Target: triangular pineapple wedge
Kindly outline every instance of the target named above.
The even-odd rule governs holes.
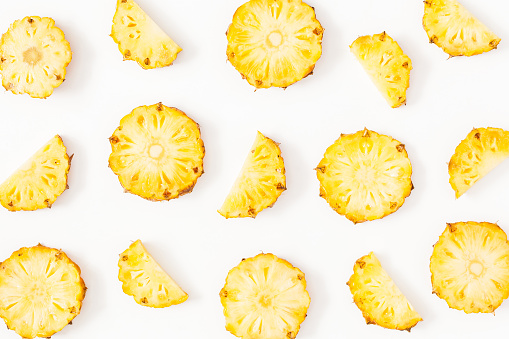
[[[458,198],[468,190],[471,186],[497,166],[509,156],[509,132],[503,130],[499,128],[487,128],[474,128],[461,143],[457,147],[449,163],[450,184],[456,193],[456,198]]]
[[[350,288],[355,303],[362,312],[367,324],[375,324],[390,329],[405,330],[409,331],[422,319],[383,268],[373,252],[368,255],[364,256],[357,260],[354,266],[354,272],[347,284]]]
[[[493,49],[496,49],[501,39],[497,36],[482,23],[477,19],[456,0],[424,0],[425,5],[423,21],[423,25],[429,39],[430,43],[434,43],[451,56],[470,56],[487,52]]]
[[[118,261],[119,271],[118,279],[124,284],[122,286],[124,293],[133,296],[135,300],[139,305],[157,308],[161,308],[182,303],[188,299],[188,295],[177,284],[158,264],[145,248],[140,240],[136,240],[127,250],[120,254],[119,263]]]
[[[277,143],[258,132],[254,143],[245,161],[240,173],[224,202],[222,207],[217,211],[226,218],[247,217],[254,217],[264,209],[273,205],[284,190],[286,190],[286,182],[284,162],[282,157],[280,149]]]
[[[150,69],[167,66],[171,65],[176,58],[178,53],[183,50],[132,0],[117,0],[117,8],[113,20],[111,36],[118,45],[120,51],[124,57],[124,60],[135,60],[143,69]]]
[[[60,136],[56,135],[40,149],[4,182],[0,186],[0,201],[1,205],[11,211],[28,210],[35,210],[50,207],[63,192],[67,187],[68,174],[71,160],[66,153],[66,149]]]

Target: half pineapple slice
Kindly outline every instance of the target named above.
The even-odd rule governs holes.
[[[57,87],[64,81],[66,74],[66,66],[70,63],[72,56],[70,46],[61,29],[57,28],[53,19],[45,17],[31,16],[12,23],[8,31],[2,37],[0,44],[0,71],[2,75],[2,84],[5,89],[17,94],[26,93],[35,98],[45,98],[53,94],[53,89]]]
[[[228,29],[227,34],[228,43],[227,50],[228,59],[232,64],[250,84],[258,88],[281,87],[285,88],[311,74],[317,61],[321,55],[321,43],[324,29],[316,19],[314,9],[300,0],[251,0],[238,8],[234,15],[232,23]]]
[[[410,58],[404,54],[397,42],[393,40],[390,36],[384,32],[370,36],[362,36],[355,40],[350,47],[351,51],[356,57],[391,107],[396,108],[406,102],[406,91],[409,86],[410,73],[412,66]]]
[[[135,60],[143,69],[150,69],[167,66],[171,65],[176,58],[178,53],[183,50],[132,0],[117,0],[117,8],[113,20],[111,36],[118,45],[120,51],[124,57],[124,60]]]
[[[497,166],[509,156],[509,132],[503,130],[498,128],[474,128],[467,136],[457,147],[449,163],[450,184],[456,193],[456,198],[458,198],[463,194],[476,182]]]
[[[492,313],[509,295],[509,246],[505,232],[495,224],[484,222],[460,222],[447,225],[445,230],[434,247],[430,261],[431,279],[434,293],[447,302],[450,308],[462,310],[466,313]]]
[[[4,319],[8,328],[14,331],[24,338],[31,338],[40,337],[49,338],[55,333],[61,330],[75,318],[80,312],[86,289],[84,282],[80,276],[80,268],[61,251],[39,245],[31,248],[22,248],[14,253],[0,265],[0,317]]]
[[[501,40],[481,22],[465,9],[460,3],[455,0],[426,0],[423,20],[423,25],[429,39],[430,43],[434,43],[451,56],[470,56],[483,53],[495,49]]]
[[[243,259],[241,263],[230,271],[227,276],[225,285],[220,293],[221,302],[224,308],[224,313],[226,320],[226,329],[236,336],[245,339],[295,339],[300,328],[300,324],[304,321],[310,302],[310,298],[306,288],[305,274],[285,260],[279,258],[272,254],[260,254],[252,258]]]
[[[336,212],[345,216],[355,223],[378,219],[394,212],[400,207],[413,188],[411,180],[412,168],[407,153],[403,144],[392,138],[366,129],[353,134],[343,135],[332,145],[327,149],[322,160],[317,167],[317,177],[320,182],[320,194]]]
[[[200,134],[199,126],[183,112],[175,108],[169,108],[160,103],[149,106],[140,106],[124,117],[110,139],[112,150],[109,160],[109,166],[118,177],[121,184],[127,191],[149,200],[157,201],[173,199],[192,191],[197,180],[203,174],[203,159],[205,151]]]
[[[123,284],[122,286],[124,293],[133,296],[135,300],[139,305],[157,308],[161,308],[182,303],[188,299],[188,296],[162,268],[158,264],[145,248],[139,239],[136,242],[132,243],[128,249],[121,254],[118,264],[119,268],[119,279]]]
[[[422,319],[383,268],[372,251],[369,255],[364,256],[357,260],[354,266],[354,272],[347,284],[350,288],[355,303],[362,312],[367,324],[375,324],[390,329],[405,330],[409,331]]]
[[[222,207],[217,211],[226,218],[245,217],[254,217],[264,209],[273,205],[284,190],[286,190],[286,182],[284,162],[280,150],[277,143],[258,132],[254,143],[245,161],[241,171],[224,202]]]
[[[56,135],[40,149],[20,168],[15,172],[4,182],[0,186],[0,203],[6,208],[11,211],[28,210],[35,210],[50,207],[56,200],[67,188],[68,173],[70,168],[71,158],[66,154],[66,149],[60,136]]]

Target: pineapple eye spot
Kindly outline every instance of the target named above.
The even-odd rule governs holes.
[[[469,266],[469,272],[478,277],[479,276],[483,273],[484,269],[483,265],[480,263],[476,261],[473,261]]]
[[[159,159],[162,155],[163,151],[163,147],[157,144],[153,144],[155,145],[151,145],[149,149],[149,156],[154,159]]]
[[[37,64],[42,58],[42,56],[40,52],[34,47],[32,47],[23,52],[23,61],[28,64],[33,65]]]
[[[274,31],[269,34],[267,38],[268,45],[272,47],[278,47],[282,44],[283,38],[282,34],[278,31]]]

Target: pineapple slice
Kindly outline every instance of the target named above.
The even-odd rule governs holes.
[[[404,54],[397,42],[393,40],[390,36],[384,32],[370,36],[362,36],[355,40],[350,47],[351,52],[355,55],[378,89],[392,108],[396,108],[406,102],[406,91],[409,86],[410,73],[412,66],[410,58]]]
[[[182,303],[188,299],[187,293],[183,291],[167,273],[163,270],[145,248],[139,239],[121,254],[118,264],[119,268],[119,279],[123,284],[122,286],[124,293],[133,296],[135,300],[139,305],[157,308],[163,308]]]
[[[15,172],[4,182],[0,186],[0,202],[2,206],[11,211],[27,210],[30,211],[45,208],[49,208],[56,200],[67,188],[68,174],[70,167],[71,159],[66,153],[66,149],[60,136],[56,135],[40,149],[20,168]]]
[[[70,46],[61,29],[57,28],[53,19],[45,17],[32,16],[13,22],[8,31],[2,35],[0,43],[0,71],[2,75],[2,86],[16,95],[26,93],[35,98],[45,98],[53,94],[53,89],[57,87],[64,81],[66,74],[66,66],[70,63],[72,56]]]
[[[383,268],[372,251],[369,255],[364,256],[357,260],[354,266],[354,272],[347,284],[350,288],[355,303],[362,312],[367,324],[376,324],[385,328],[410,331],[422,319]]]
[[[450,308],[462,310],[466,313],[492,313],[509,295],[509,247],[506,234],[498,225],[486,222],[460,222],[447,225],[445,230],[434,247],[430,262],[431,279],[434,293],[446,301]]]
[[[378,219],[395,212],[402,204],[413,188],[411,180],[412,168],[407,153],[403,144],[393,138],[365,129],[354,134],[343,135],[332,145],[326,151],[324,157],[317,167],[317,177],[320,182],[320,194],[336,212],[345,216],[355,223]]]
[[[181,111],[175,108],[169,108],[160,103],[149,106],[140,106],[124,117],[110,139],[112,150],[109,160],[109,166],[118,177],[121,184],[127,192],[132,193],[149,200],[157,201],[174,199],[184,194],[191,192],[197,180],[203,174],[203,159],[205,151],[198,124],[188,117]]]
[[[257,88],[281,87],[285,88],[311,74],[317,61],[321,55],[321,43],[324,30],[316,18],[314,9],[300,0],[251,0],[238,8],[234,15],[233,20],[227,32],[227,57],[231,63],[251,85]]]
[[[310,298],[306,288],[305,274],[285,260],[279,258],[272,254],[260,254],[252,258],[245,259],[236,267],[229,271],[225,285],[220,293],[221,302],[224,308],[224,313],[226,320],[226,329],[236,336],[245,339],[295,339],[300,328],[300,324],[304,321],[310,302]]]
[[[509,156],[509,132],[503,130],[498,128],[474,128],[467,136],[457,147],[449,163],[450,184],[456,193],[456,198],[458,198],[463,194],[476,182],[497,166]]]
[[[117,0],[117,8],[113,20],[111,36],[118,45],[120,51],[124,57],[124,60],[135,60],[143,69],[150,69],[167,66],[171,65],[176,58],[178,53],[183,51],[133,0]]]
[[[258,132],[254,143],[245,161],[242,169],[234,184],[224,202],[222,207],[217,211],[226,218],[247,217],[255,218],[257,214],[267,207],[271,207],[286,188],[286,183],[284,163],[280,149],[277,143]]]
[[[39,245],[31,248],[23,248],[13,253],[10,257],[0,264],[0,317],[4,319],[8,328],[14,331],[24,338],[30,338],[41,337],[48,338],[62,329],[74,319],[80,312],[86,289],[84,282],[80,276],[80,268],[61,251]]]
[[[470,56],[480,54],[495,49],[501,40],[481,22],[465,9],[460,3],[455,0],[426,0],[423,20],[423,25],[429,39],[430,43],[434,43],[451,56]]]

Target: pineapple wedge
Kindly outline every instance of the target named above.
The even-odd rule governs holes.
[[[166,107],[160,103],[149,106],[140,106],[121,119],[120,125],[110,138],[112,152],[109,158],[109,166],[118,177],[121,184],[126,191],[152,201],[170,200],[192,191],[197,180],[203,174],[203,159],[205,151],[198,124],[197,124],[179,109]]]
[[[226,218],[247,217],[255,218],[257,214],[267,207],[271,207],[286,188],[286,182],[284,162],[280,150],[277,143],[258,132],[254,143],[245,161],[242,169],[234,184],[224,202],[222,207],[217,211]]]
[[[430,43],[434,43],[451,56],[470,56],[480,54],[491,50],[496,49],[501,39],[492,32],[469,12],[456,0],[424,0],[425,7],[423,19],[423,26],[428,36]]]
[[[448,225],[434,247],[430,262],[431,280],[434,294],[446,301],[450,308],[462,310],[466,313],[492,313],[509,295],[509,247],[506,234],[498,225],[486,222],[457,222]]]
[[[449,163],[450,184],[456,193],[456,198],[458,198],[463,194],[477,181],[487,174],[509,156],[509,132],[503,130],[498,128],[474,128],[467,136],[457,147]]]
[[[140,240],[137,240],[126,250],[121,255],[118,263],[119,269],[119,280],[123,283],[122,287],[125,294],[133,296],[135,301],[141,305],[156,308],[163,308],[182,303],[188,299],[187,293],[183,291],[167,273],[163,270],[145,248]]]
[[[252,258],[245,259],[236,267],[229,271],[225,285],[220,293],[221,302],[224,308],[224,313],[226,320],[226,329],[236,336],[245,339],[295,339],[300,328],[300,324],[304,321],[310,302],[310,298],[306,288],[305,274],[285,260],[279,258],[272,254],[260,254]]]
[[[228,44],[226,53],[230,62],[249,83],[257,88],[281,87],[285,88],[311,74],[321,54],[321,43],[324,30],[315,16],[314,9],[300,0],[251,0],[238,8],[234,15],[232,24],[228,27],[227,36]]]
[[[362,312],[367,324],[376,324],[385,328],[410,331],[422,319],[383,268],[372,251],[369,255],[364,256],[357,260],[354,266],[354,272],[347,284],[350,288],[355,303]]]
[[[393,40],[390,36],[384,32],[370,36],[362,36],[355,40],[350,47],[351,51],[356,57],[386,100],[392,108],[396,108],[406,102],[406,91],[409,86],[410,73],[412,66],[410,58],[404,54],[397,42]]]
[[[56,200],[67,188],[68,174],[70,168],[71,158],[66,154],[66,149],[60,136],[56,135],[40,149],[21,167],[15,172],[4,182],[0,186],[0,202],[2,206],[11,211],[16,211],[23,210],[30,211],[45,208],[50,208]]]
[[[31,248],[22,248],[14,253],[6,260],[0,264],[0,317],[4,319],[8,328],[13,330],[23,338],[33,338],[37,337],[48,338],[62,329],[74,319],[80,312],[86,289],[84,282],[80,276],[80,268],[61,251],[39,245]]]
[[[117,0],[117,8],[113,20],[111,36],[118,45],[119,49],[125,60],[135,60],[143,69],[150,69],[167,66],[171,65],[176,58],[178,53],[183,50],[133,1],[131,0]]]
[[[405,198],[409,196],[413,186],[411,181],[412,167],[406,151],[404,145],[393,138],[365,129],[354,134],[341,135],[339,139],[325,151],[324,157],[316,168],[317,177],[320,182],[320,194],[338,214],[344,215],[350,220],[355,223],[378,219],[395,212],[404,202]]]
[[[16,95],[26,93],[35,98],[45,98],[51,95],[54,89],[64,81],[66,74],[66,68],[72,57],[70,46],[61,29],[57,28],[53,19],[45,17],[31,16],[13,22],[7,32],[3,34],[0,43],[0,71],[2,75],[2,86]]]

